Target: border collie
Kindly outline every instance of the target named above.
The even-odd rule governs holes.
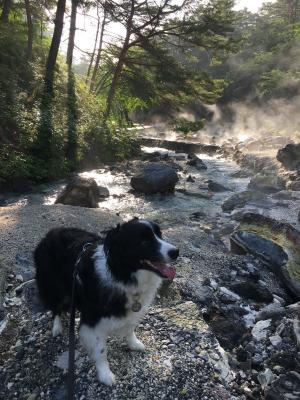
[[[70,309],[70,304],[74,266],[80,256],[76,281],[76,308],[81,312],[80,333],[80,338],[90,357],[95,362],[99,381],[107,385],[114,385],[116,376],[111,372],[107,359],[106,341],[109,335],[115,334],[124,337],[130,349],[141,351],[145,349],[143,343],[137,339],[134,330],[154,298],[156,292],[163,278],[173,279],[175,275],[175,268],[167,263],[177,260],[179,249],[163,240],[160,228],[157,224],[146,220],[141,220],[137,218],[111,229],[107,234],[103,244],[101,238],[95,234],[76,228],[60,228],[52,229],[38,245],[34,253],[36,268],[36,279],[40,297],[45,306],[52,311],[54,319],[52,334],[56,336],[62,332],[61,313]],[[86,250],[82,251],[87,242]]]

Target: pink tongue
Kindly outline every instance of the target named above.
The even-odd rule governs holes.
[[[170,264],[158,263],[152,263],[155,268],[160,271],[160,272],[165,278],[170,279],[174,279],[175,275],[176,275],[176,271],[175,267],[168,265]]]

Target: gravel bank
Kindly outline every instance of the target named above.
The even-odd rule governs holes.
[[[192,298],[197,292],[197,285],[212,272],[228,268],[239,259],[224,254],[224,247],[209,234],[191,224],[188,228],[184,225],[170,226],[165,221],[164,226],[166,235],[170,240],[180,244],[182,254],[178,262],[178,275],[170,288],[160,295],[138,329],[138,334],[148,348],[144,354],[138,354],[127,350],[122,342],[112,338],[109,343],[111,368],[116,374],[119,383],[113,388],[107,388],[97,382],[95,368],[78,344],[76,390],[78,399],[94,400],[98,398],[121,399],[199,399],[207,400],[220,399],[243,399],[245,396],[237,396],[229,385],[231,372],[227,362],[227,358],[200,315],[196,303],[187,300],[186,291]],[[42,310],[35,296],[34,273],[31,253],[42,236],[51,228],[57,226],[76,226],[99,233],[121,221],[118,216],[100,210],[58,205],[53,206],[31,205],[23,207],[19,206],[0,208],[0,243],[2,250],[2,261],[8,268],[9,274],[4,302],[5,326],[1,335],[0,358],[0,398],[33,400],[38,399],[60,400],[65,398],[67,336],[53,339],[51,335],[51,316]]]

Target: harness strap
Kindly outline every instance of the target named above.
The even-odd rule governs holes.
[[[87,242],[83,247],[77,258],[74,268],[73,275],[72,287],[71,304],[70,314],[69,329],[69,345],[68,368],[68,373],[67,390],[68,394],[67,399],[72,400],[74,399],[75,384],[75,317],[76,309],[75,302],[76,280],[78,272],[78,268],[81,261],[83,255],[87,249],[91,245],[95,243]]]

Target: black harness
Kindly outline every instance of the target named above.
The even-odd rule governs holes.
[[[72,289],[71,302],[70,316],[69,327],[69,346],[68,369],[68,379],[67,384],[68,400],[74,400],[75,378],[75,312],[76,314],[75,300],[76,282],[80,264],[83,255],[90,246],[96,243],[89,242],[84,244],[84,245],[76,260],[73,273]]]

